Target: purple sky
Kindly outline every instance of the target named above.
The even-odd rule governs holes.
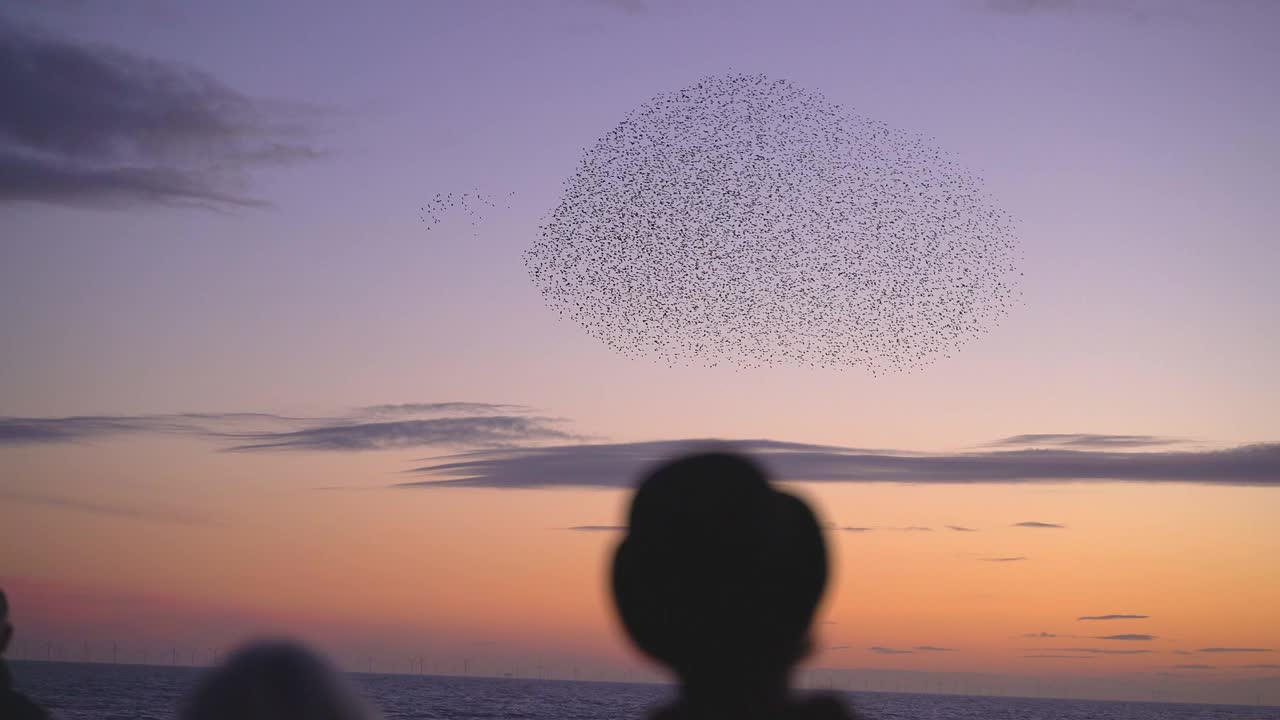
[[[28,2],[8,3],[0,27],[9,43],[15,26],[88,48],[104,45],[202,72],[253,101],[259,140],[290,156],[285,163],[239,161],[227,192],[252,203],[199,208],[131,201],[117,208],[77,207],[38,193],[16,200],[0,163],[0,418],[147,414],[261,411],[342,423],[384,418],[368,405],[457,401],[511,404],[568,437],[621,444],[712,437],[941,453],[892,463],[935,466],[952,454],[1018,435],[1057,447],[1076,433],[1168,439],[1177,452],[1275,440],[1280,423],[1280,304],[1275,277],[1280,261],[1280,83],[1280,4],[1262,0],[990,0],[772,3],[689,0],[564,0],[560,2]],[[1024,255],[1023,304],[956,356],[911,374],[874,377],[862,371],[679,369],[621,357],[545,309],[520,260],[585,148],[652,96],[728,70],[785,78],[873,119],[925,136],[983,177],[994,200],[1016,217]],[[500,547],[511,538],[483,529],[486,512],[537,529],[613,524],[621,493],[596,490],[493,503],[494,490],[457,489],[451,504],[375,493],[309,493],[318,486],[379,486],[422,478],[398,472],[432,464],[429,450],[396,445],[401,455],[217,453],[220,425],[201,436],[0,449],[0,493],[49,513],[64,542],[30,561],[0,553],[16,572],[69,583],[101,581],[92,558],[104,507],[121,523],[138,501],[251,522],[268,538],[278,512],[300,536],[367,502],[368,543],[418,536],[414,512],[436,513],[440,535],[473,533],[477,547]],[[1259,548],[1280,542],[1264,502],[1269,488],[1071,489],[934,489],[936,516],[912,515],[920,487],[847,488],[821,490],[839,526],[1004,528],[1034,517],[1066,524],[1070,531],[1018,529],[1007,543],[967,546],[963,572],[1033,572],[1093,520],[1112,522],[1088,551],[1063,566],[1093,573],[1097,559],[1131,553],[1106,572],[1117,588],[1153,557],[1175,582],[1181,517],[1199,517],[1221,535],[1198,550],[1235,552],[1230,563],[1204,562],[1223,587],[1253,588]],[[418,209],[435,194],[475,189],[515,199],[476,232],[424,232]],[[245,555],[204,539],[218,529],[173,530],[172,563],[213,546],[226,555],[225,577],[248,576]],[[983,533],[842,533],[919,558],[910,542],[987,542]],[[391,595],[333,611],[394,614],[417,600]],[[592,589],[597,555],[573,550],[564,562]],[[1133,544],[1129,508],[1139,506],[1159,543]],[[1207,643],[1256,642],[1186,618]],[[902,635],[854,643],[896,647],[951,639]],[[543,534],[545,547],[609,537],[609,533]],[[128,543],[157,548],[145,520],[132,517]],[[144,584],[165,566],[143,561],[120,578]],[[212,574],[174,581],[194,593],[220,581]],[[1115,609],[1071,606],[1061,591],[1062,618]],[[1045,569],[1043,583],[1006,581],[1016,592],[1069,576]],[[1002,612],[1023,631],[1035,630],[1041,619]],[[227,130],[220,151],[243,151],[238,130]],[[263,569],[295,568],[292,555],[263,559]],[[1128,499],[1102,511],[1092,491]],[[969,517],[945,514],[957,502],[973,503]],[[284,595],[259,598],[261,607],[288,606]],[[65,524],[56,512],[100,515]],[[1169,597],[1194,607],[1196,589]],[[1181,456],[1148,455],[1143,461],[1178,463]],[[520,456],[490,473],[527,466]],[[1056,468],[1033,479],[1062,480]],[[972,562],[1026,556],[1028,562]],[[1250,600],[1247,590],[1217,600]]]
[[[1272,271],[1280,255],[1275,239],[1279,96],[1269,72],[1280,52],[1269,38],[1277,14],[1265,3],[1154,3],[1155,13],[1122,12],[1118,3],[830,3],[791,10],[744,3],[584,2],[560,3],[417,3],[357,12],[348,3],[172,5],[142,2],[111,11],[72,3],[29,4],[14,17],[57,33],[191,65],[252,97],[301,104],[309,144],[324,157],[251,173],[248,192],[273,206],[224,212],[142,207],[124,213],[8,203],[0,287],[0,324],[8,345],[0,392],[14,415],[205,409],[288,409],[447,397],[535,404],[584,420],[597,432],[649,437],[667,402],[663,386],[708,406],[751,389],[754,406],[787,416],[824,398],[903,405],[916,415],[989,399],[996,426],[966,435],[953,420],[916,436],[890,419],[884,442],[930,446],[1049,429],[1168,432],[1227,441],[1258,440],[1279,423],[1276,384],[1267,369],[1280,363]],[[927,135],[985,177],[992,194],[1018,217],[1026,255],[1025,306],[959,358],[908,379],[761,370],[731,378],[695,369],[670,371],[619,359],[543,310],[518,260],[583,147],[651,95],[730,68],[788,78],[881,121]],[[514,210],[473,239],[426,236],[415,216],[430,194],[473,188],[518,193]],[[710,429],[732,434],[768,430],[761,422]],[[596,407],[606,390],[623,411]]]

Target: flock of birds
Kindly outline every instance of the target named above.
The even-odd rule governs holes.
[[[863,365],[874,373],[916,370],[986,331],[1017,301],[1017,248],[1012,219],[982,192],[979,180],[920,137],[853,114],[817,93],[759,75],[732,74],[710,77],[642,105],[585,152],[560,201],[524,258],[527,270],[550,306],[620,353],[680,364],[764,366],[785,364],[835,368]]]
[[[620,353],[670,364],[749,367],[792,365],[841,369],[860,365],[874,374],[914,370],[951,355],[965,343],[986,332],[1018,301],[1018,248],[1011,217],[992,203],[975,177],[922,137],[853,114],[818,93],[760,75],[731,74],[709,77],[680,90],[658,96],[633,111],[585,153],[524,258],[525,268],[550,307]],[[423,222],[438,224],[448,211],[462,210],[474,226],[497,200],[478,191],[457,195],[442,192],[423,208]]]
[[[504,199],[480,192],[478,188],[473,188],[473,192],[453,193],[436,193],[425,205],[420,207],[420,220],[427,225],[427,231],[431,231],[433,227],[442,223],[454,211],[463,213],[473,228],[484,220],[486,210],[499,207],[500,202],[504,203],[506,209],[510,209],[509,200],[516,193],[510,192]],[[472,230],[473,236],[477,235],[476,231]]]

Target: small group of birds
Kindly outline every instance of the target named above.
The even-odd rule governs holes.
[[[420,207],[420,220],[427,225],[427,231],[447,220],[452,213],[461,213],[474,229],[486,219],[485,211],[498,208],[500,203],[507,209],[510,209],[510,198],[515,195],[514,190],[502,198],[479,192],[479,188],[473,188],[473,192],[464,192],[456,194],[451,192],[437,193],[425,205]],[[478,233],[473,229],[473,237]]]
[[[792,365],[831,368],[863,367],[874,373],[918,370],[989,330],[1017,302],[1018,252],[1013,220],[982,191],[979,179],[923,138],[853,114],[818,93],[760,75],[729,74],[709,77],[680,90],[658,96],[633,111],[585,153],[523,261],[549,306],[618,352],[668,363],[752,367]],[[466,198],[438,197],[438,201],[467,203]]]

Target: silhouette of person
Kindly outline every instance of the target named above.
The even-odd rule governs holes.
[[[325,659],[296,643],[278,640],[254,643],[240,649],[202,681],[190,697],[181,715],[182,720],[369,720],[378,717],[361,700]]]
[[[4,592],[0,589],[0,720],[46,720],[49,716],[45,711],[29,699],[13,689],[11,676],[7,665],[2,658],[13,636],[14,629],[9,620],[9,608],[7,598]]]
[[[778,718],[849,719],[857,716],[832,696],[821,695],[801,700],[791,695],[790,677],[796,664],[810,652],[810,625],[827,580],[827,551],[819,525],[811,509],[797,497],[774,489],[762,469],[746,457],[715,451],[677,459],[653,469],[636,491],[630,508],[628,534],[615,551],[611,583],[620,619],[633,642],[644,653],[673,670],[679,681],[679,694],[674,703],[656,712],[654,720],[682,720]]]

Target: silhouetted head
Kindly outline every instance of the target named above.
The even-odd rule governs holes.
[[[6,651],[13,634],[13,628],[9,621],[9,610],[7,598],[4,592],[0,589],[0,656]]]
[[[725,453],[706,453],[678,459],[656,468],[641,484],[631,503],[628,534],[617,548],[613,568],[613,589],[620,616],[631,638],[642,651],[672,668],[686,681],[713,676],[758,677],[785,672],[808,652],[810,623],[828,578],[825,543],[813,513],[802,500],[773,488],[760,467],[744,457]]]
[[[285,640],[252,644],[239,650],[205,679],[192,695],[182,715],[183,720],[361,720],[373,716],[326,660],[301,646]]]

